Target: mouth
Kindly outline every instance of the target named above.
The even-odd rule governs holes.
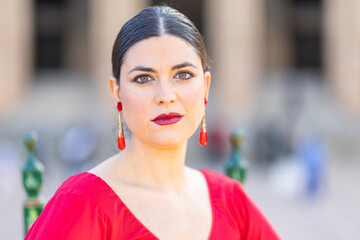
[[[178,114],[180,113],[170,112],[172,113],[165,114],[161,114],[159,115],[155,118],[151,120],[153,122],[159,125],[167,125],[174,124],[181,120],[183,116],[184,115]]]

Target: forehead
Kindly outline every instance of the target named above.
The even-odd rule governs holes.
[[[149,66],[156,68],[157,66],[162,67],[168,66],[171,67],[177,64],[185,62],[190,62],[196,66],[201,67],[201,60],[198,54],[190,43],[179,37],[174,36],[170,35],[165,35],[157,37],[151,37],[140,41],[136,43],[128,49],[124,57],[122,68],[130,68],[136,65]]]

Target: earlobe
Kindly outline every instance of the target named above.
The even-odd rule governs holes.
[[[207,100],[209,93],[209,91],[211,83],[211,75],[209,71],[206,71],[204,74],[204,83],[205,97]]]

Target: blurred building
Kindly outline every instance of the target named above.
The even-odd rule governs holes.
[[[212,0],[175,0],[170,4],[187,15],[193,20],[205,37],[213,63],[213,83],[212,94],[217,97],[216,111],[231,115],[235,108],[245,115],[253,104],[254,94],[260,83],[270,75],[295,71],[309,71],[323,73],[323,84],[329,86],[340,103],[346,108],[354,112],[360,113],[360,12],[360,2],[356,0],[343,1],[335,0],[258,0],[248,1],[226,0],[222,1]],[[0,73],[1,77],[0,104],[0,111],[2,115],[11,113],[23,100],[24,93],[39,79],[38,75],[44,72],[50,73],[45,81],[52,81],[51,76],[65,72],[69,74],[80,74],[92,84],[96,84],[100,94],[108,95],[107,84],[103,84],[111,73],[110,57],[112,44],[122,24],[142,8],[152,4],[158,4],[167,1],[135,0],[130,1],[108,0],[104,1],[86,0],[35,0],[31,1],[11,0],[0,0]]]
[[[0,218],[0,239],[18,239],[22,236],[21,215],[24,193],[21,183],[20,169],[26,154],[22,140],[25,131],[32,129],[39,131],[38,155],[46,168],[43,195],[48,200],[65,178],[80,171],[86,171],[99,162],[118,151],[116,145],[117,114],[108,87],[108,79],[111,74],[111,53],[113,42],[122,25],[144,7],[165,2],[181,11],[193,21],[203,35],[212,61],[212,86],[206,111],[210,145],[205,148],[198,147],[196,136],[190,139],[188,159],[194,160],[188,165],[198,168],[210,168],[221,172],[227,155],[224,151],[228,145],[227,133],[235,126],[242,126],[251,133],[246,135],[245,152],[251,167],[246,188],[285,239],[351,239],[359,235],[359,206],[360,196],[354,183],[359,181],[360,129],[357,117],[360,112],[360,0],[354,0],[168,0],[0,0],[0,184],[0,190],[5,196],[0,199],[4,218]],[[252,163],[256,160],[266,160],[269,166],[285,156],[291,158],[307,155],[303,162],[312,162],[312,188],[326,189],[328,196],[317,202],[299,205],[299,198],[284,200],[270,187],[272,183],[292,183],[292,192],[300,191],[296,187],[305,177],[290,163],[273,171],[273,178]],[[316,169],[323,171],[326,184],[317,186]],[[257,154],[248,155],[248,142]]]

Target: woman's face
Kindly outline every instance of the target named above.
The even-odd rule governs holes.
[[[207,100],[210,83],[210,72],[204,73],[201,60],[199,56],[188,42],[178,37],[169,35],[165,35],[158,37],[152,37],[138,42],[129,48],[125,55],[123,63],[121,67],[120,84],[119,89],[113,79],[109,81],[113,94],[115,102],[122,101],[123,109],[123,116],[134,137],[138,139],[144,143],[153,145],[160,148],[178,146],[188,139],[196,130],[204,114],[204,97]]]

